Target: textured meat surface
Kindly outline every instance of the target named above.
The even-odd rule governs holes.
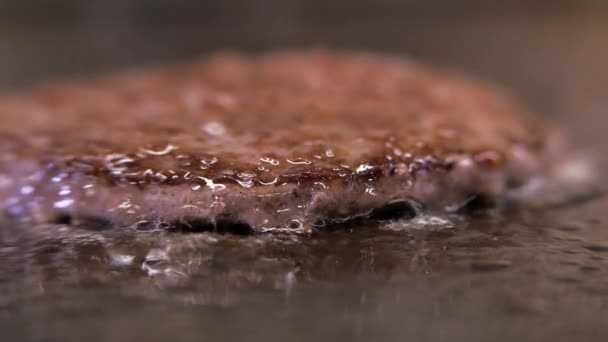
[[[28,220],[45,222],[63,218],[104,221],[120,226],[205,228],[217,226],[218,222],[238,223],[260,231],[276,229],[300,229],[375,213],[371,210],[400,203],[413,203],[442,210],[453,210],[476,195],[493,198],[543,172],[550,143],[550,132],[534,120],[512,99],[487,85],[400,58],[361,53],[321,51],[293,51],[254,56],[219,54],[188,65],[101,77],[90,81],[49,84],[25,93],[8,95],[0,99],[0,209],[7,215]]]

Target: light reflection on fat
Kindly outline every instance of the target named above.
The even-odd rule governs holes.
[[[123,172],[127,169],[127,165],[136,161],[132,158],[131,158],[124,154],[109,154],[104,158],[104,162],[105,166],[110,172],[115,173],[119,173]]]
[[[24,186],[20,189],[20,193],[23,195],[29,195],[33,193],[35,189],[31,186],[27,185],[25,186]]]
[[[249,188],[253,187],[254,184],[252,180],[251,179],[247,180],[238,180],[238,179],[236,180],[239,185],[245,188]]]
[[[68,174],[64,172],[65,173],[60,173],[60,174],[55,176],[51,178],[51,182],[56,183],[58,183],[62,181],[68,177]]]
[[[308,165],[312,163],[312,162],[303,158],[295,158],[291,159],[287,159],[287,162],[294,165]]]
[[[212,121],[201,126],[201,130],[208,135],[215,137],[223,136],[226,132],[226,129],[224,125],[220,122],[216,121]]]
[[[162,156],[168,154],[173,151],[178,149],[178,147],[174,145],[170,144],[168,144],[164,149],[160,150],[154,150],[142,148],[140,150],[145,153],[149,155],[156,156]]]
[[[206,186],[212,190],[213,191],[218,191],[223,190],[227,187],[225,185],[221,184],[215,184],[213,180],[201,176],[197,177],[197,178],[205,182]],[[192,189],[196,191],[200,189],[201,188],[194,189],[194,188]]]
[[[417,216],[410,220],[400,220],[383,224],[379,229],[393,231],[420,230],[438,230],[454,228],[458,220],[458,217],[454,215],[441,215],[424,214]]]
[[[59,196],[66,196],[72,193],[72,192],[69,186],[62,186],[62,187],[58,193]]]
[[[54,202],[54,208],[59,209],[66,209],[70,207],[74,204],[74,200],[69,198],[68,198]]]
[[[258,182],[262,185],[268,186],[269,185],[273,185],[277,183],[278,181],[278,177],[276,177],[271,181],[267,182],[260,181]]]
[[[373,169],[373,166],[372,166],[368,164],[362,164],[358,166],[356,170],[356,173],[362,173],[369,170]]]
[[[274,166],[279,165],[280,162],[278,160],[268,157],[263,157],[259,159],[261,160],[260,161],[270,164]]]

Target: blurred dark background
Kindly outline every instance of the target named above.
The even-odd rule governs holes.
[[[280,47],[300,47],[317,46],[362,49],[410,55],[457,68],[500,83],[509,88],[542,114],[556,116],[567,122],[586,142],[605,143],[608,139],[591,139],[602,132],[605,125],[588,125],[589,120],[603,119],[608,93],[608,0],[509,0],[499,1],[477,0],[378,0],[374,1],[352,0],[243,0],[221,1],[181,0],[0,0],[0,90],[10,90],[27,86],[39,80],[85,74],[125,67],[174,62],[199,56],[219,48],[226,48],[256,51]]]

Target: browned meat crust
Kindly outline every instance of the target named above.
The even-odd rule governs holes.
[[[259,231],[277,228],[296,228],[363,215],[391,203],[415,203],[440,210],[456,208],[476,194],[492,198],[522,184],[543,169],[550,132],[529,117],[521,107],[499,91],[445,71],[439,71],[405,59],[361,53],[312,51],[275,53],[259,56],[220,54],[190,65],[100,78],[91,81],[55,84],[0,99],[0,151],[0,208],[9,215],[42,222],[68,216],[76,220],[95,218],[121,225],[203,227],[216,227],[218,222],[235,222]]]

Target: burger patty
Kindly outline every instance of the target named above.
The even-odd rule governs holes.
[[[223,53],[186,65],[103,76],[91,80],[57,83],[0,98],[0,211],[8,216],[34,222],[62,221],[96,223],[120,227],[250,231],[306,230],[359,218],[388,219],[397,216],[411,216],[424,209],[455,211],[476,198],[496,199],[545,171],[554,133],[528,115],[522,107],[502,92],[448,71],[431,68],[403,58],[362,53],[314,50],[310,51],[286,51],[253,56]]]

